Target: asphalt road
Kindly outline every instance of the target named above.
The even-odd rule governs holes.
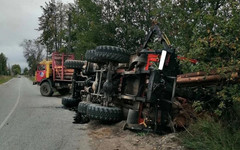
[[[0,85],[0,150],[75,150],[77,149],[82,150],[86,150],[90,149],[89,142],[89,138],[87,134],[87,129],[86,125],[78,124],[72,124],[75,113],[66,109],[62,108],[61,99],[60,97],[45,97],[41,96],[39,90],[39,86],[33,85],[29,79],[23,77],[21,78],[15,78],[9,81],[8,83]]]

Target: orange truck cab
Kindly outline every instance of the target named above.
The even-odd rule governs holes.
[[[74,70],[72,69],[66,69],[64,65],[65,60],[72,60],[74,59],[74,55],[54,52],[52,55],[52,60],[47,60],[49,61],[44,60],[40,62],[37,66],[37,69],[35,73],[35,81],[32,83],[40,85],[40,92],[42,96],[52,96],[55,91],[59,92],[62,95],[69,93],[70,89],[70,85],[72,81],[72,77]]]

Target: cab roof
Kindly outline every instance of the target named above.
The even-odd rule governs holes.
[[[52,64],[52,63],[51,59],[50,61],[44,60],[39,63],[39,64],[43,65],[46,64],[44,65],[48,64]]]

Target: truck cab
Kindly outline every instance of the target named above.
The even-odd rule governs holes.
[[[52,74],[52,61],[48,61],[44,60],[45,61],[40,62],[37,67],[37,71],[35,73],[35,80],[38,84],[39,83],[43,80],[50,77]]]
[[[55,91],[62,95],[69,93],[70,89],[70,85],[72,81],[72,75],[74,71],[73,69],[66,69],[63,63],[67,60],[73,60],[75,56],[71,54],[67,54],[55,52],[53,53],[52,54],[52,59],[47,61],[46,59],[42,61],[37,65],[37,69],[35,73],[35,82],[32,83],[40,85],[40,92],[42,96],[52,96]]]

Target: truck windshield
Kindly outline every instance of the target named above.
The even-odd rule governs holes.
[[[45,65],[38,65],[38,70],[40,71],[45,70]]]

